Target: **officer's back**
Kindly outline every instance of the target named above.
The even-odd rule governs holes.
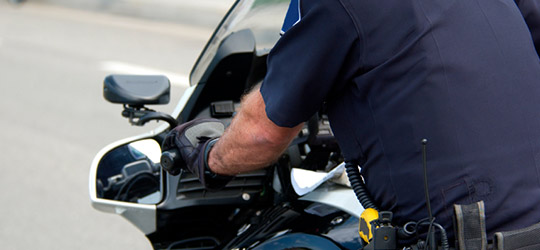
[[[398,224],[426,217],[422,172],[421,139],[428,139],[428,176],[432,206],[438,221],[452,233],[452,204],[468,204],[481,200],[486,204],[486,226],[490,235],[496,231],[521,228],[540,221],[540,66],[530,33],[516,4],[511,0],[342,0],[358,32],[357,52],[359,61],[357,73],[351,77],[352,83],[343,84],[329,102],[331,122],[346,156],[351,159],[361,159],[368,188],[382,208],[394,211]]]

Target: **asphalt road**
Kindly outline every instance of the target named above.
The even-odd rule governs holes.
[[[169,75],[173,84],[171,105],[152,107],[170,113],[187,85],[187,77],[194,62],[226,8],[213,7],[206,15],[215,17],[199,19],[196,23],[188,23],[185,18],[172,19],[152,17],[165,15],[146,9],[145,15],[129,12],[130,1],[121,1],[124,9],[102,10],[88,6],[65,8],[44,0],[37,2],[31,1],[19,6],[10,5],[5,1],[0,1],[0,155],[2,173],[0,177],[0,249],[152,249],[143,234],[120,216],[98,212],[91,208],[88,193],[88,173],[93,156],[104,146],[116,140],[145,132],[158,126],[154,124],[143,128],[130,126],[120,115],[122,108],[118,105],[107,103],[102,96],[102,80],[109,73],[151,74],[162,73]],[[174,8],[193,13],[204,8],[200,6],[180,5],[189,1],[181,1],[173,7],[163,11],[168,13]],[[132,10],[145,9],[137,6],[141,1],[132,1]],[[159,0],[163,7],[167,7],[167,1]]]

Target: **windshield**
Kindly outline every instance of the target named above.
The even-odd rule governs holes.
[[[250,29],[254,35],[256,44],[256,54],[261,55],[268,53],[280,37],[280,30],[289,4],[289,0],[240,0],[235,3],[206,46],[193,68],[190,77],[191,86],[199,83],[202,76],[215,55],[218,48],[222,41],[231,33],[245,29]]]

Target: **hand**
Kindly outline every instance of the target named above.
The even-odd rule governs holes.
[[[218,189],[225,185],[232,177],[218,175],[211,172],[207,162],[208,154],[211,148],[224,131],[224,126],[218,119],[196,119],[180,125],[175,128],[168,133],[165,138],[162,147],[163,152],[161,162],[162,167],[169,173],[173,175],[178,175],[182,169],[187,169],[198,177],[200,181],[206,188],[213,189]]]

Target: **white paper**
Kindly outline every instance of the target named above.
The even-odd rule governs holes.
[[[298,195],[302,196],[314,190],[323,183],[332,178],[341,176],[343,174],[346,164],[342,163],[329,172],[319,172],[302,169],[296,168],[291,169],[291,179],[292,185],[295,191]]]

